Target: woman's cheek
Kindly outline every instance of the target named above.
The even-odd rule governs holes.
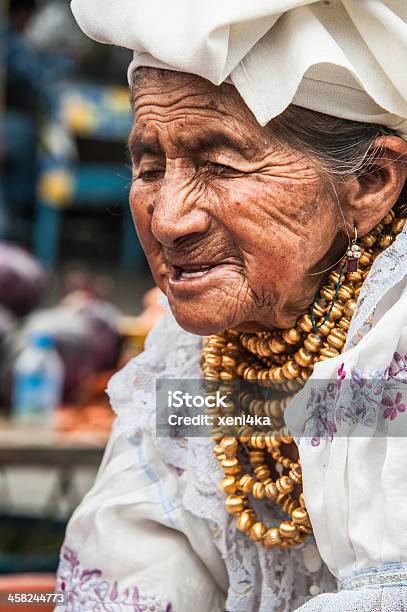
[[[246,256],[247,264],[246,268],[247,280],[255,295],[271,304],[278,310],[288,301],[295,297],[303,284],[306,264],[303,259],[303,251],[301,247],[302,239],[282,230],[278,231],[270,230],[266,240],[261,240],[261,248],[256,249],[256,244],[254,240],[249,246],[251,256],[247,250]],[[258,246],[260,241],[257,241]]]
[[[136,181],[133,185],[130,191],[130,205],[133,219],[140,241],[145,249],[145,244],[151,235],[151,219],[154,208],[155,191],[150,188],[140,188]]]
[[[152,190],[151,188],[141,189],[133,184],[130,193],[130,205],[135,226],[141,245],[144,251],[155,282],[164,293],[166,292],[167,267],[165,264],[160,243],[155,239],[151,231],[151,220],[154,209],[154,204],[156,196],[156,189]]]

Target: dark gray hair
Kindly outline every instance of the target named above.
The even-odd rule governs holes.
[[[376,158],[381,154],[382,147],[376,141],[377,137],[389,135],[398,136],[397,132],[387,127],[378,124],[353,121],[324,114],[293,105],[291,105],[280,115],[274,119],[269,124],[273,134],[282,142],[311,156],[318,161],[322,170],[334,181],[346,181],[347,178],[367,174],[373,170]],[[398,203],[407,202],[407,183],[399,198]]]

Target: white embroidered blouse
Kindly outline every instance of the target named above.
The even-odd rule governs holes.
[[[291,612],[296,609],[315,612],[328,610],[401,612],[407,609],[407,478],[405,474],[407,439],[394,436],[406,414],[403,398],[391,393],[390,384],[407,385],[407,230],[376,260],[361,294],[343,355],[319,364],[314,375],[332,385],[336,392],[324,403],[324,421],[308,384],[286,409],[286,420],[297,436],[303,468],[304,491],[317,542],[310,538],[300,549],[267,551],[236,530],[233,519],[225,512],[223,495],[217,489],[221,473],[207,438],[160,438],[155,435],[155,378],[200,378],[200,338],[183,331],[168,313],[150,335],[144,352],[113,377],[107,389],[118,417],[94,485],[74,514],[68,526],[58,574],[58,589],[68,593],[69,611],[156,612]],[[386,436],[376,437],[371,418],[367,425],[364,411],[359,419],[344,419],[344,379],[371,380],[377,370],[386,381],[372,417],[391,426]],[[362,427],[362,435],[349,436],[349,423]],[[265,510],[268,520],[276,511],[270,507]]]

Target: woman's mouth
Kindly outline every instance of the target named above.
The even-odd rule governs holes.
[[[211,287],[215,284],[221,286],[227,276],[231,273],[241,272],[242,266],[235,261],[220,261],[216,263],[195,264],[169,265],[169,272],[168,281],[171,292],[179,297],[186,296],[191,296]]]
[[[199,278],[205,275],[215,266],[208,264],[197,266],[187,266],[183,267],[179,266],[171,266],[171,270],[170,274],[171,280],[178,282],[192,279]]]

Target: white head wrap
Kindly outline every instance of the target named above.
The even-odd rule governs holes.
[[[265,124],[292,103],[317,111],[353,120],[379,123],[391,127],[407,138],[407,0],[328,0],[316,2],[312,0],[206,0],[202,2],[190,0],[72,0],[72,10],[79,24],[88,35],[98,41],[126,47],[134,51],[134,58],[129,69],[129,82],[134,70],[140,66],[160,67],[199,75],[215,83],[232,82],[261,125]]]

